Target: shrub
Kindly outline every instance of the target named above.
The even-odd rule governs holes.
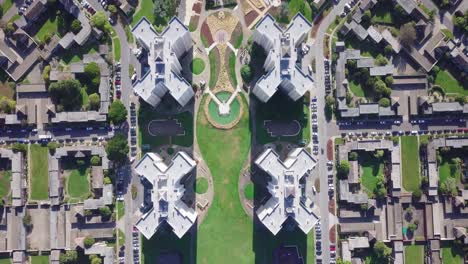
[[[341,179],[347,178],[350,170],[350,165],[348,161],[344,160],[337,165],[337,171],[339,178],[343,178]]]
[[[422,194],[421,190],[420,189],[416,189],[418,190],[413,191],[412,195],[415,200],[419,200],[421,198]]]
[[[112,214],[112,212],[108,206],[104,206],[104,207],[99,208],[99,212],[103,218],[109,218]]]
[[[72,32],[76,34],[77,33],[80,31],[82,27],[81,23],[78,19],[74,19],[71,24],[70,29]]]
[[[91,157],[90,162],[92,166],[99,166],[101,164],[101,160],[99,156],[94,155],[94,156]]]
[[[389,99],[384,97],[385,98],[381,98],[378,103],[379,103],[379,106],[384,107],[389,107],[390,105],[390,101]]]
[[[87,236],[86,238],[85,236],[83,243],[85,248],[89,248],[94,245],[95,241],[95,239],[91,237]]]
[[[19,152],[26,153],[27,149],[27,146],[24,144],[22,144],[17,142],[12,145],[12,150],[15,152]]]
[[[109,112],[109,117],[110,121],[114,124],[120,124],[126,120],[127,116],[127,110],[123,104],[120,100],[116,100],[110,105]]]
[[[252,78],[252,74],[251,67],[248,65],[243,65],[241,68],[241,76],[245,82],[249,82]]]
[[[353,151],[351,152],[350,152],[349,156],[349,160],[354,161],[356,161],[358,158],[358,153],[354,151]]]
[[[89,106],[90,110],[99,110],[100,104],[100,96],[96,93],[92,93],[94,94],[89,95]]]
[[[49,150],[50,153],[54,154],[56,150],[59,146],[60,145],[56,142],[51,142],[53,141],[49,142],[48,142],[47,146]]]

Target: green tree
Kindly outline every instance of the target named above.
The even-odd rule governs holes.
[[[102,259],[100,257],[96,256],[95,258],[89,259],[91,260],[91,264],[102,264]]]
[[[83,243],[85,248],[89,248],[93,246],[95,243],[95,239],[89,236],[88,236],[84,238]]]
[[[90,162],[92,166],[99,166],[101,164],[101,160],[99,156],[95,155],[91,157]]]
[[[466,96],[458,94],[458,95],[455,96],[455,101],[461,103],[459,104],[464,104],[468,103],[468,96]]]
[[[49,93],[54,101],[58,104],[62,105],[64,109],[68,111],[81,109],[82,103],[82,99],[80,91],[81,86],[78,80],[72,79],[67,80],[63,80],[50,84],[49,89]]]
[[[442,194],[447,195],[455,196],[459,193],[458,192],[456,181],[454,178],[449,177],[446,181],[439,185],[439,190]]]
[[[108,11],[112,14],[116,14],[117,13],[117,9],[115,5],[109,5],[108,7]]]
[[[22,143],[15,142],[12,146],[12,150],[15,152],[19,152],[26,153],[27,149],[27,146],[24,144],[20,144]]]
[[[84,68],[84,75],[82,79],[86,86],[88,94],[94,93],[98,92],[98,90],[100,83],[100,70],[99,66],[96,62],[92,62],[87,64]]]
[[[0,5],[0,20],[3,16],[4,12],[3,6],[1,5]]]
[[[425,148],[426,148],[429,142],[427,137],[419,137],[419,143],[420,147]]]
[[[393,85],[394,81],[394,80],[393,76],[390,75],[385,77],[385,83],[388,85],[386,86],[390,86]]]
[[[78,19],[74,19],[71,24],[70,29],[72,32],[76,34],[77,33],[80,31],[82,27],[81,23]]]
[[[98,94],[96,93],[92,93],[94,94],[89,95],[89,104],[90,110],[99,110],[100,104],[100,98]]]
[[[387,87],[387,86],[384,81],[383,81],[379,79],[375,82],[374,87],[374,91],[377,97],[381,98],[382,97],[389,97],[391,93],[391,89]]]
[[[8,22],[6,25],[4,30],[6,35],[12,34],[15,30],[14,24],[12,22]]]
[[[408,223],[408,230],[409,230],[413,233],[417,228],[417,227],[414,223],[410,223],[409,225]]]
[[[126,120],[127,116],[127,110],[123,104],[120,100],[116,100],[110,105],[109,112],[109,118],[112,123],[117,125],[120,124]]]
[[[59,146],[60,145],[56,142],[55,142],[52,141],[48,142],[47,146],[50,152],[50,153],[54,154],[56,150]]]
[[[78,260],[78,255],[76,250],[70,250],[63,253],[61,253],[59,259],[60,264],[76,264]]]
[[[50,75],[51,67],[50,65],[46,65],[43,70],[42,75],[42,77],[46,83],[49,83],[50,79]]]
[[[343,178],[347,178],[350,170],[350,165],[348,161],[344,160],[337,165],[337,172],[339,177],[343,179]]]
[[[240,70],[242,79],[246,82],[248,82],[250,81],[252,77],[252,73],[251,68],[249,65],[243,65]]]
[[[349,153],[349,160],[354,161],[356,161],[358,158],[358,153],[354,151],[353,151]]]
[[[379,159],[383,158],[384,154],[384,150],[376,150],[374,154],[374,157],[377,159]]]
[[[109,218],[112,214],[112,212],[108,206],[104,206],[104,207],[99,208],[99,211],[102,217],[105,218]]]
[[[364,24],[368,24],[371,20],[371,16],[372,16],[371,12],[369,9],[365,11],[362,17],[362,21]]]
[[[391,45],[389,44],[385,46],[384,51],[385,55],[388,56],[392,55],[393,53],[393,49]]]
[[[390,100],[387,98],[384,97],[380,99],[378,103],[380,105],[378,106],[385,107],[389,107],[390,105]]]
[[[374,246],[373,250],[379,259],[387,260],[388,261],[391,255],[392,251],[392,249],[385,244],[385,243],[381,241],[377,241]]]
[[[377,58],[375,59],[375,63],[379,66],[383,66],[388,64],[388,60],[381,54],[378,54]]]
[[[107,15],[102,11],[98,11],[92,16],[90,20],[92,26],[102,30],[105,30],[105,26],[108,22],[107,19]]]
[[[106,146],[106,152],[108,156],[109,160],[119,163],[125,160],[129,151],[129,149],[127,139],[123,134],[118,134],[113,137],[113,138],[109,140]]]
[[[404,45],[408,47],[412,47],[410,46],[415,42],[416,38],[416,31],[414,23],[410,23],[412,22],[404,24],[400,28],[400,34],[399,39],[400,37],[400,42]]]
[[[415,200],[419,200],[422,196],[422,191],[419,189],[415,189],[417,190],[413,191],[412,195]]]

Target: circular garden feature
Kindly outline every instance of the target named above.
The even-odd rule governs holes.
[[[194,58],[191,63],[191,67],[192,71],[193,74],[198,75],[202,73],[204,71],[205,67],[205,62],[200,58]]]
[[[207,105],[205,106],[205,110],[207,114],[208,119],[212,125],[218,128],[228,129],[233,127],[239,122],[241,115],[241,104],[239,96],[236,96],[232,101],[228,107],[227,103],[233,93],[226,91],[222,91],[217,93],[216,92],[216,96],[223,105],[221,106],[214,100],[210,97],[207,101]],[[227,106],[228,112],[226,109]]]
[[[206,193],[208,189],[208,184],[209,186],[207,179],[203,177],[199,177],[201,178],[197,178],[196,181],[195,192],[198,194],[202,194]]]

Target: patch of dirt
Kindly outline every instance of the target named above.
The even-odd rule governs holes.
[[[330,227],[329,234],[330,242],[336,244],[336,235],[335,228],[336,230],[336,225],[334,225],[334,227],[333,225],[331,229]]]
[[[252,10],[253,10],[251,5],[245,0],[242,0],[240,1],[242,6],[244,16]]]
[[[247,27],[251,27],[253,22],[258,17],[258,13],[254,10],[251,11],[247,14],[245,16],[245,22],[247,26]]]
[[[192,27],[194,31],[197,27],[199,22],[199,16],[197,15],[195,15],[191,17],[189,24],[190,25],[189,28],[190,29],[192,30]]]
[[[8,98],[9,99],[14,99],[14,97],[15,91],[9,86],[8,82],[3,82],[5,83],[0,83],[0,96],[4,96]]]
[[[327,142],[327,158],[329,161],[333,160],[333,143],[332,139],[329,139]]]
[[[236,44],[237,40],[242,33],[242,26],[240,22],[236,24],[236,26],[231,35],[231,37],[229,41],[233,46]]]
[[[202,3],[199,2],[194,4],[192,9],[195,13],[199,14],[201,13]]]
[[[212,34],[210,28],[207,23],[207,21],[204,21],[201,27],[201,36],[205,38],[207,41],[209,46],[214,42]]]
[[[336,203],[334,199],[330,200],[329,201],[328,208],[330,213],[334,215],[335,215],[335,209]]]

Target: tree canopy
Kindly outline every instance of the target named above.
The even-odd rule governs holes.
[[[392,249],[385,244],[385,243],[381,241],[377,241],[375,244],[373,249],[375,254],[376,254],[379,259],[386,260],[388,261],[389,257],[390,258],[392,251]]]
[[[110,105],[109,112],[109,117],[110,121],[114,124],[120,124],[126,120],[127,116],[127,110],[123,104],[120,100],[116,100]]]
[[[337,165],[337,172],[339,177],[342,178],[347,178],[348,175],[350,170],[350,165],[348,161],[344,160]]]
[[[109,140],[106,146],[106,152],[108,156],[109,160],[119,163],[124,161],[127,157],[129,150],[127,139],[123,134],[118,134],[113,137],[113,138]]]
[[[55,102],[63,107],[63,109],[67,111],[78,110],[82,107],[82,99],[80,91],[81,85],[79,81],[74,79],[70,79],[68,80],[63,80],[50,84],[49,89],[49,93]]]
[[[63,253],[61,253],[59,258],[59,262],[62,264],[72,264],[77,263],[78,257],[77,251],[75,250],[70,250]]]
[[[400,28],[400,40],[402,44],[406,46],[410,46],[415,42],[416,38],[416,31],[414,23],[410,23],[412,22],[404,24]]]
[[[100,98],[98,94],[96,93],[92,93],[94,94],[89,95],[89,104],[90,110],[98,110],[100,106]]]
[[[244,81],[248,82],[250,81],[252,77],[252,73],[251,68],[249,65],[243,65],[241,68],[241,76]]]

